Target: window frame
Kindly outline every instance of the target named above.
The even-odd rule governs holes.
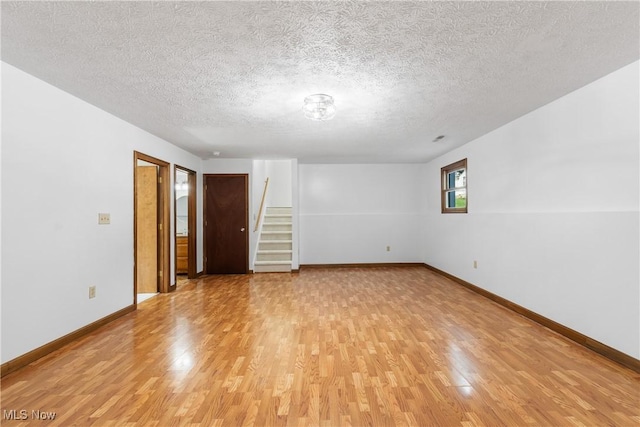
[[[468,213],[468,183],[466,179],[468,175],[467,158],[463,159],[441,168],[441,213]],[[447,192],[454,190],[458,190],[464,188],[466,196],[465,208],[447,207]],[[450,187],[448,183],[447,176],[450,173],[464,168],[465,172],[465,185],[461,187]]]

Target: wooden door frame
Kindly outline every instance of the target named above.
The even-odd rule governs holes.
[[[134,284],[133,288],[134,298],[134,304],[137,304],[137,220],[136,204],[137,200],[137,192],[135,188],[137,166],[138,160],[149,162],[158,166],[159,176],[158,207],[159,228],[158,249],[158,264],[161,274],[159,281],[158,291],[164,293],[174,290],[176,285],[170,286],[170,217],[169,206],[170,188],[169,163],[134,150],[134,160],[133,164],[134,172],[134,201],[133,199],[134,213],[133,219],[134,225],[134,236],[133,240],[134,250],[134,264],[133,268]]]
[[[206,229],[207,225],[207,204],[206,196],[207,198],[206,185],[207,177],[214,176],[223,176],[227,177],[240,176],[244,177],[245,181],[245,220],[246,224],[245,228],[248,233],[245,233],[246,245],[245,255],[246,269],[245,267],[246,274],[250,273],[249,254],[250,250],[249,245],[249,212],[250,208],[249,203],[249,174],[235,173],[229,173],[223,174],[203,174],[203,243],[203,270],[206,275],[207,273],[207,248],[208,246]]]
[[[181,171],[187,174],[188,192],[187,196],[188,198],[188,237],[187,241],[188,261],[188,267],[187,278],[192,279],[197,278],[197,255],[196,238],[197,228],[196,214],[197,204],[196,197],[197,175],[195,171],[179,165],[174,164],[174,184],[177,180],[177,172]],[[177,239],[174,235],[174,281],[177,285]],[[177,230],[177,201],[175,195],[176,190],[174,185],[173,197],[174,201],[174,230]]]

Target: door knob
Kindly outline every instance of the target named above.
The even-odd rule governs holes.
[[[243,229],[242,227],[240,231],[242,232],[246,231],[245,230],[244,226]]]

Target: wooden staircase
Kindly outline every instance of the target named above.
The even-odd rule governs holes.
[[[292,218],[291,207],[268,207],[267,206],[254,265],[254,273],[267,272],[291,272],[292,254]]]

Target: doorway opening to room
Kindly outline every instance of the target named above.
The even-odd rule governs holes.
[[[134,151],[134,305],[161,292],[168,292],[172,290],[169,283],[169,243],[170,239],[169,214],[169,163],[141,153]]]
[[[174,172],[174,215],[175,245],[174,249],[175,259],[175,275],[174,279],[177,286],[179,280],[187,278],[190,279],[197,278],[196,231],[196,172],[180,166],[175,165]]]

